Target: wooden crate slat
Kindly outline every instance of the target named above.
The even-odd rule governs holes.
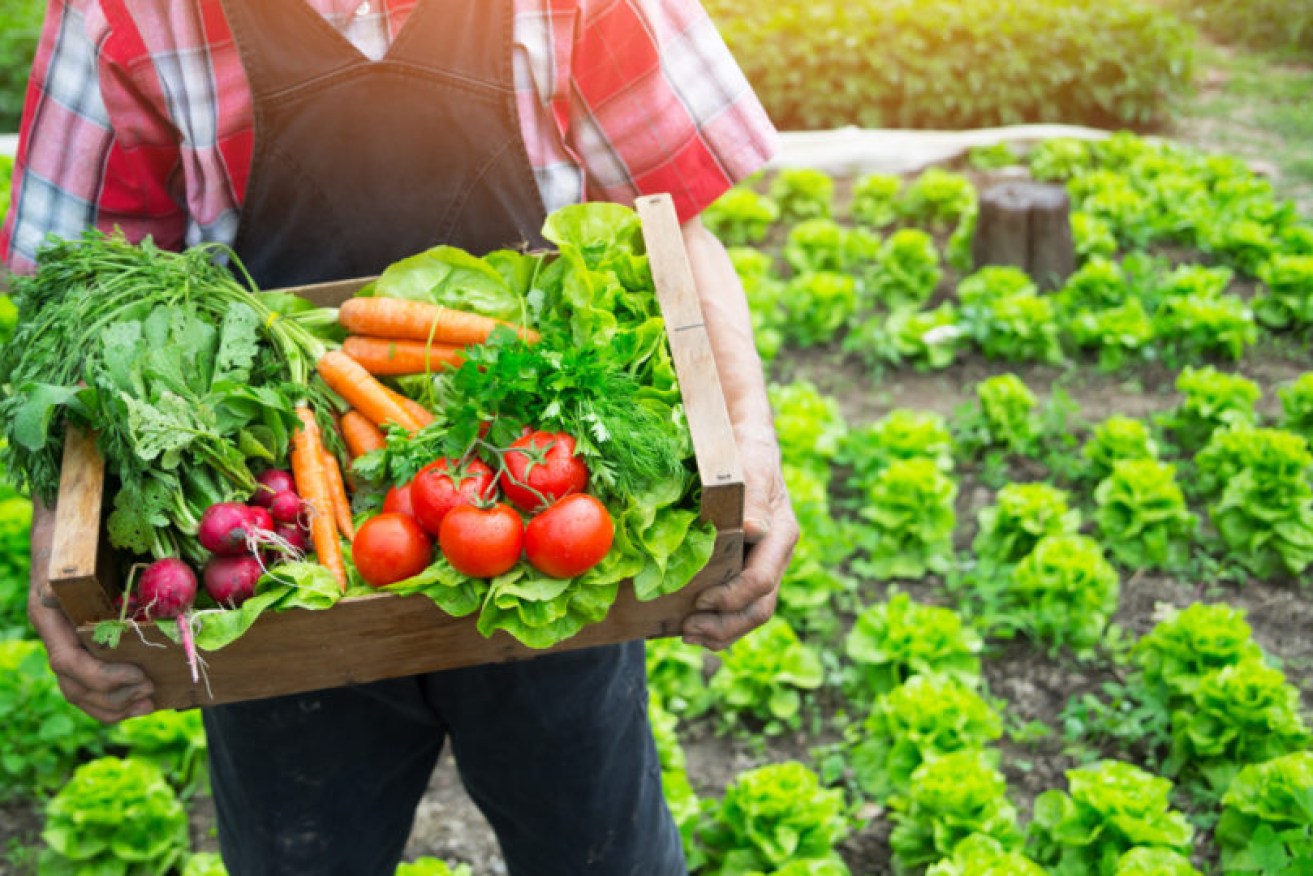
[[[695,450],[703,488],[702,515],[719,529],[741,527],[744,515],[743,471],[709,337],[678,218],[669,194],[638,198],[637,205],[657,293],[666,322],[671,349]]]
[[[74,426],[66,432],[48,578],[53,591],[70,619],[77,625],[114,614],[107,593],[98,576],[100,553],[99,547],[104,486],[104,462],[96,447],[94,435]]]

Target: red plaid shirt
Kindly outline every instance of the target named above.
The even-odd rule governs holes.
[[[48,233],[74,238],[88,226],[121,227],[134,240],[150,235],[163,247],[178,248],[204,241],[233,241],[251,162],[253,127],[251,91],[219,0],[51,0],[26,99],[9,216],[0,232],[0,261],[16,271],[30,270],[37,249]],[[514,70],[521,126],[547,210],[584,200],[630,201],[638,195],[670,191],[684,220],[695,215],[733,183],[762,166],[774,149],[776,132],[698,0],[514,0]],[[380,58],[418,0],[281,0],[310,3],[369,57]]]

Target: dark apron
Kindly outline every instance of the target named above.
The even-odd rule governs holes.
[[[383,59],[372,63],[304,0],[222,0],[250,84],[254,103],[255,141],[249,179],[234,249],[262,289],[378,274],[387,264],[444,243],[482,254],[498,248],[543,244],[539,235],[545,213],[519,125],[512,69],[513,0],[420,0]]]
[[[647,696],[642,642],[203,709],[223,859],[234,876],[390,876],[395,870],[434,764],[449,739],[468,790],[495,830],[511,876],[675,876],[686,873],[680,839],[662,795],[660,768],[646,715]],[[420,0],[383,61],[369,62],[303,0],[222,0],[254,95],[255,149],[235,250],[263,289],[377,274],[391,262],[445,242],[480,254],[504,246],[537,245],[545,213],[520,132],[512,78],[512,0]]]

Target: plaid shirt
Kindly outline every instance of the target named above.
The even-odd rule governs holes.
[[[29,85],[13,182],[12,208],[0,233],[0,261],[15,271],[31,270],[36,251],[48,233],[73,238],[92,225],[107,230],[119,225],[134,241],[148,235],[167,248],[234,239],[250,167],[254,133],[251,91],[219,0],[51,0]],[[683,220],[695,215],[732,184],[761,166],[774,150],[776,132],[698,0],[514,0],[514,76],[520,120],[530,160],[547,210],[584,200],[630,201],[640,194],[671,192]],[[310,3],[370,58],[381,58],[418,0],[282,0]]]

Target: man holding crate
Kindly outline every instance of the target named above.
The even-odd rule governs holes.
[[[696,218],[705,206],[768,159],[775,132],[707,16],[691,0],[51,0],[25,109],[10,216],[0,235],[0,259],[14,272],[29,271],[46,234],[72,238],[91,225],[178,248],[210,240],[231,244],[265,289],[356,276],[443,242],[478,252],[535,242],[548,211],[584,200],[631,202],[638,195],[669,191],[674,196],[746,472],[746,537],[754,544],[742,575],[703,596],[684,628],[685,640],[719,650],[768,619],[798,531],[783,485],[773,424],[744,295],[723,248]],[[493,824],[512,874],[676,874],[685,870],[677,832],[664,804],[646,707],[643,644],[629,644],[205,710],[224,859],[234,874],[391,874],[400,856],[419,800],[445,739],[450,737],[467,788]],[[105,722],[151,711],[151,684],[136,666],[102,663],[82,648],[45,582],[53,512],[39,506],[33,530],[31,615],[68,700]]]

